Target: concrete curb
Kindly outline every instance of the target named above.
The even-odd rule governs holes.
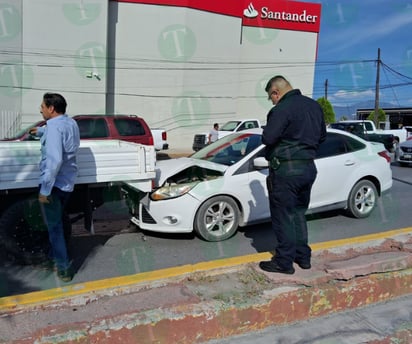
[[[412,236],[409,230],[390,232],[391,235],[367,241],[360,237],[355,243],[314,250],[312,270],[297,270],[294,275],[271,274],[263,273],[254,261],[241,264],[197,271],[119,288],[93,293],[71,296],[42,303],[8,309],[0,320],[7,321],[9,325],[0,325],[0,342],[17,343],[199,343],[263,328],[272,325],[284,325],[403,296],[411,294],[412,276]],[[37,324],[27,328],[15,328],[15,324],[24,324],[36,317]]]

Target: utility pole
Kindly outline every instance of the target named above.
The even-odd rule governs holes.
[[[374,122],[376,127],[379,128],[378,118],[379,110],[379,92],[380,72],[380,65],[381,61],[380,56],[380,48],[378,48],[377,68],[376,80],[375,95],[375,101],[374,118]]]
[[[328,86],[328,79],[326,79],[325,82],[325,98],[327,101]]]

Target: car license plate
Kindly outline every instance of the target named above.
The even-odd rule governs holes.
[[[412,155],[410,154],[404,154],[403,158],[404,156],[404,159],[408,159],[408,160],[412,158]]]

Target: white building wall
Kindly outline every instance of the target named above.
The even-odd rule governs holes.
[[[72,114],[86,112],[105,111],[106,83],[105,73],[106,67],[107,17],[108,0],[79,1],[73,0],[0,0],[0,63],[0,89],[1,113],[13,111],[22,115],[21,125],[24,126],[41,119],[39,108],[44,92],[58,92],[64,95],[68,103],[68,113]],[[90,72],[100,75],[100,80],[90,76]]]
[[[188,9],[176,7],[165,7],[160,10],[158,6],[119,3],[118,26],[116,30],[116,55],[115,82],[116,86],[115,109],[116,113],[137,113],[146,119],[151,127],[167,127],[169,146],[183,148],[191,147],[194,133],[203,127],[209,128],[213,122],[219,122],[234,118],[237,95],[239,91],[239,73],[237,69],[240,53],[240,19]]]
[[[21,126],[20,118],[22,99],[22,90],[21,86],[22,74],[22,56],[21,52],[22,48],[22,20],[21,16],[22,10],[22,0],[9,1],[0,1],[0,95],[0,137],[6,136]]]

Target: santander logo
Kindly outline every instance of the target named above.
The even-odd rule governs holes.
[[[265,26],[264,21],[270,27],[301,29],[305,25],[309,28],[318,32],[320,13],[320,7],[314,8],[313,4],[307,3],[302,3],[291,1],[287,1],[281,0],[275,4],[275,8],[271,9],[266,6],[261,6],[257,11],[251,1],[245,10],[243,12],[245,19],[249,24],[257,18],[261,19],[259,22],[259,26]],[[259,4],[267,0],[254,0]]]
[[[248,18],[256,18],[258,15],[258,11],[256,10],[255,9],[252,3],[250,3],[248,7],[243,12],[244,16]]]

